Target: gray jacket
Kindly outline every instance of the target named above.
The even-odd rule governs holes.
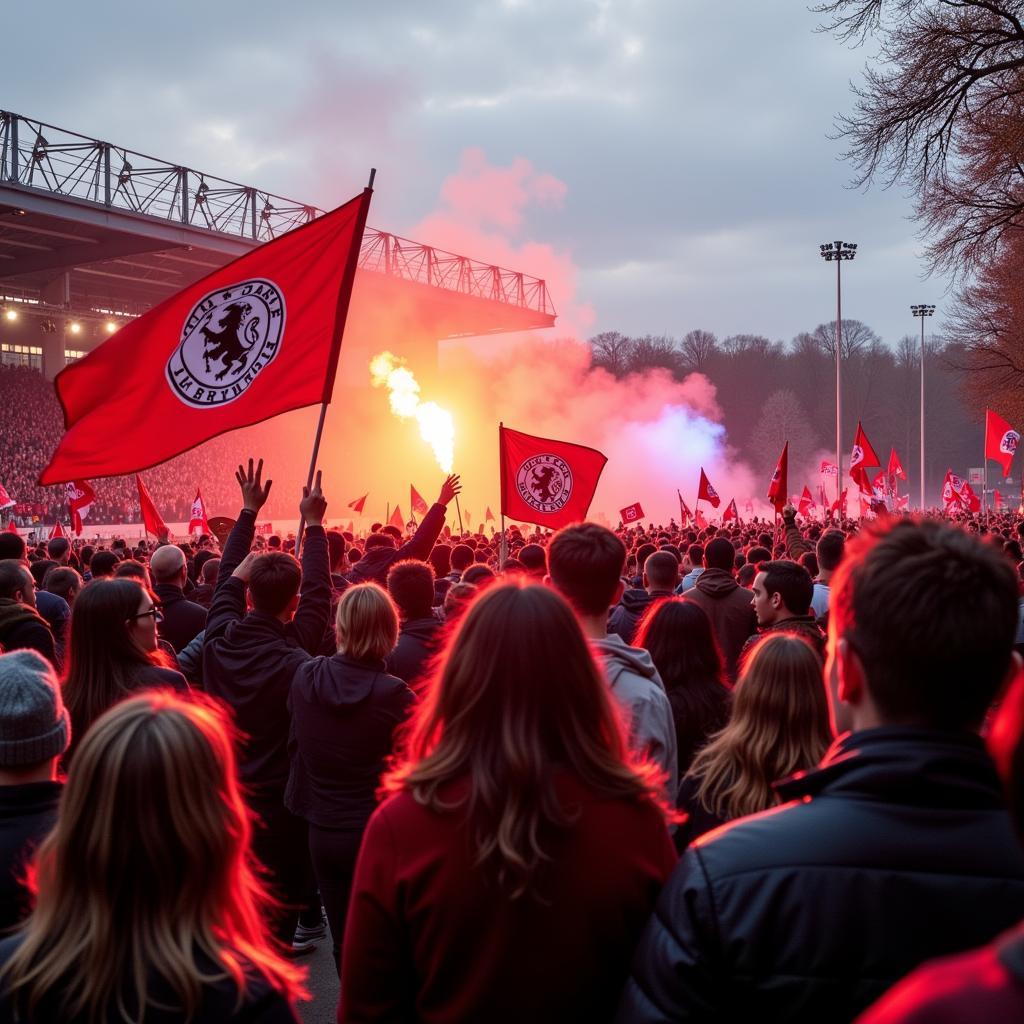
[[[673,803],[677,787],[677,741],[673,716],[663,683],[647,649],[630,647],[618,635],[612,634],[603,639],[591,641],[592,648],[601,658],[611,691],[627,714],[631,749],[659,764],[668,773],[667,790]]]

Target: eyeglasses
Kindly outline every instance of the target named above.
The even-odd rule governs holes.
[[[152,607],[145,611],[129,617],[129,619],[140,619],[146,617],[152,616],[155,622],[159,624],[165,619],[161,608],[157,605],[153,605]]]

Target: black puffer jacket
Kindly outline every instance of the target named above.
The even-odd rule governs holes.
[[[789,805],[735,822],[687,851],[665,888],[638,949],[618,1019],[624,1022],[685,1021],[848,1022],[896,981],[925,960],[982,945],[1024,916],[1024,853],[1017,844],[994,769],[978,736],[885,726],[846,736],[833,746],[818,769],[776,787]]]
[[[626,644],[632,644],[640,621],[652,603],[660,599],[673,597],[672,591],[657,591],[650,593],[645,589],[625,590],[620,601],[610,612],[608,624],[608,632],[618,634]]]

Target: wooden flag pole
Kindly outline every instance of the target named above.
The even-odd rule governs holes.
[[[456,493],[455,499],[459,524],[460,536],[464,531],[462,518],[458,495]]]
[[[339,291],[335,319],[335,326],[333,344],[334,350],[333,357],[330,362],[314,440],[306,486],[307,491],[312,489],[327,410],[334,387],[340,349],[363,233],[365,229],[366,215],[369,203],[363,205],[362,214],[356,227],[357,241],[351,246],[343,284]],[[300,519],[295,542],[294,556],[298,557],[305,528],[305,519],[303,515]],[[377,169],[371,168],[366,191],[372,191]]]

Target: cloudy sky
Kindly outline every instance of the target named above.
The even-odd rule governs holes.
[[[362,188],[370,165],[379,168],[372,225],[557,279],[557,301],[568,329],[680,334],[697,326],[725,335],[747,331],[787,339],[834,315],[834,271],[817,256],[818,243],[840,237],[860,243],[858,259],[844,268],[844,315],[864,320],[890,342],[915,328],[908,304],[942,301],[945,282],[921,279],[920,247],[906,197],[897,191],[852,191],[840,144],[828,138],[834,116],[850,104],[849,84],[871,54],[849,50],[815,31],[817,19],[800,0],[738,0],[729,4],[683,0],[379,0],[375,3],[187,0],[157,9],[144,4],[94,0],[58,7],[25,4],[5,10],[6,39],[27,41],[6,50],[0,107],[320,206],[334,206]]]

